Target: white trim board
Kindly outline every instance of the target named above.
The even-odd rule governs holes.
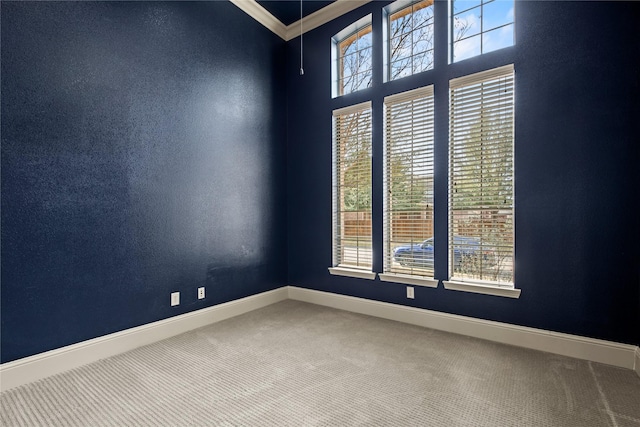
[[[336,1],[313,13],[307,16],[302,19],[302,33],[305,33],[329,22],[361,6],[370,2],[372,0],[336,0]],[[300,19],[286,27],[286,35],[285,40],[288,41],[300,36],[301,32],[301,26]]]
[[[277,289],[258,294],[140,326],[53,350],[0,365],[0,392],[105,358],[109,357],[195,329],[261,308],[287,299],[288,291],[285,286]]]
[[[235,5],[282,39],[288,41],[300,36],[301,32],[301,25],[303,33],[307,32],[320,26],[371,1],[372,0],[338,0],[311,14],[304,17],[301,24],[300,20],[294,22],[287,26],[285,25],[254,0],[229,0]]]
[[[288,299],[292,299],[440,330],[537,350],[608,364],[634,370],[640,377],[640,349],[635,346],[495,322],[353,297],[296,287],[288,286],[144,325],[10,362],[0,365],[0,391],[3,391],[146,345]]]
[[[288,298],[301,301],[406,323],[487,340],[606,364],[634,370],[640,375],[640,352],[636,346],[596,339],[491,321],[388,303],[296,287],[288,286]]]

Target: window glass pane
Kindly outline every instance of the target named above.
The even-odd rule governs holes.
[[[433,49],[433,41],[431,40],[420,40],[415,43],[414,48],[414,52],[415,54],[419,53],[422,53]]]
[[[357,49],[357,45],[356,41],[357,39],[355,35],[353,35],[340,43],[340,55],[343,56],[354,53]]]
[[[513,31],[515,26],[511,24],[506,26],[493,30],[483,34],[483,51],[488,52],[503,48],[508,47],[513,45],[514,36]]]
[[[356,72],[358,67],[357,58],[356,54],[352,54],[343,58],[343,73],[342,73],[344,78],[348,77],[352,75]]]
[[[461,1],[457,0],[452,0],[454,13],[451,18],[450,25],[452,37],[451,61],[457,61],[509,46],[514,45],[514,10],[515,4],[514,0]],[[471,39],[480,33],[481,42],[475,39],[465,42],[467,38]]]
[[[369,26],[362,30],[358,33],[358,48],[359,50],[371,47],[372,41],[372,37],[371,26]]]
[[[429,1],[424,1],[414,5],[412,17],[413,19],[413,28],[414,30],[431,22],[433,15],[433,8],[429,7],[432,3]]]
[[[400,35],[410,33],[412,29],[411,24],[410,13],[410,9],[404,9],[390,16],[390,33],[391,37],[399,36]]]
[[[472,36],[481,32],[481,8],[478,7],[462,13],[454,17],[454,40],[460,40],[460,39]]]
[[[433,49],[434,37],[433,0],[424,0],[412,4],[389,15],[389,31],[388,48],[389,80],[400,78],[424,71],[433,67],[433,60],[428,63],[422,61],[428,55],[421,55],[416,64],[413,57],[418,54],[426,52]],[[394,8],[392,3],[388,8]]]
[[[391,80],[411,75],[411,63],[410,58],[405,58],[407,59],[402,59],[392,63],[391,66]]]
[[[473,37],[462,40],[454,43],[454,60],[458,61],[475,56],[480,55],[481,51],[481,37],[482,36],[478,35]]]
[[[356,78],[353,76],[349,76],[340,81],[342,82],[342,86],[341,84],[342,94],[347,94],[353,92],[353,88],[354,84]]]
[[[337,35],[333,37],[334,45],[334,55],[337,56],[337,66],[332,71],[333,81],[337,81],[339,85],[333,87],[333,96],[344,95],[363,88],[370,86],[371,82],[370,76],[372,67],[372,62],[371,58],[372,52],[372,36],[371,17],[370,15],[347,27]],[[342,40],[335,40],[342,34],[347,34]]]
[[[453,10],[454,14],[458,14],[459,13],[480,5],[481,4],[481,0],[454,0],[453,3]]]
[[[488,31],[503,25],[508,24],[513,22],[514,14],[514,6],[513,1],[496,0],[485,4],[482,9],[483,31]]]
[[[359,69],[360,71],[364,71],[371,70],[372,68],[372,48],[368,48],[359,52]]]
[[[370,70],[366,71],[366,72],[362,73],[357,76],[358,86],[353,90],[361,90],[366,88],[371,87],[372,79],[372,75]]]
[[[433,50],[428,52],[422,53],[414,56],[413,61],[413,74],[415,74],[433,68],[433,60],[434,62],[433,54]]]
[[[390,55],[391,63],[401,58],[406,58],[411,55],[411,37],[403,36],[392,38],[390,46]]]

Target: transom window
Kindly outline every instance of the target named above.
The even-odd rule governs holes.
[[[450,61],[455,62],[513,45],[514,41],[514,0],[450,0],[450,39],[451,43],[450,56]]]
[[[434,23],[433,0],[426,0],[410,2],[405,0],[399,0],[384,8],[387,19],[387,59],[388,63],[386,72],[387,76],[386,80],[394,80],[434,68]]]
[[[334,85],[333,96],[339,96],[367,88],[372,86],[372,36],[371,15],[368,15],[345,29],[332,38],[334,47],[333,52],[334,63],[333,65]]]

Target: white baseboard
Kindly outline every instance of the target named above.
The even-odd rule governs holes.
[[[635,346],[536,329],[416,308],[290,286],[288,286],[130,329],[39,354],[0,365],[0,392],[102,359],[109,357],[201,327],[261,308],[288,299],[292,299],[416,325],[493,341],[612,365],[634,370],[640,377],[640,349]]]
[[[606,364],[640,371],[640,352],[636,346],[537,329],[422,309],[348,296],[289,286],[287,295],[292,299],[411,324],[502,343]]]
[[[0,365],[0,392],[102,359],[109,357],[201,327],[288,299],[287,287],[282,287],[274,290],[228,302],[115,333],[82,342],[21,359]]]

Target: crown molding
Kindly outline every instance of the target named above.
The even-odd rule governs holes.
[[[370,2],[372,0],[338,0],[331,4],[307,16],[302,19],[302,26],[300,20],[286,26],[261,6],[254,0],[229,0],[235,5],[268,29],[286,41],[290,40],[301,35],[301,28],[303,33],[314,29],[344,14],[356,9],[361,6]]]
[[[327,23],[336,18],[372,1],[370,0],[338,0],[333,3],[307,16],[302,19],[302,33],[307,32]],[[301,35],[301,26],[300,19],[286,27],[286,36],[285,40],[288,41]]]
[[[231,0],[229,1],[235,5],[268,29],[286,41],[287,27],[277,19],[261,6],[254,0]]]

